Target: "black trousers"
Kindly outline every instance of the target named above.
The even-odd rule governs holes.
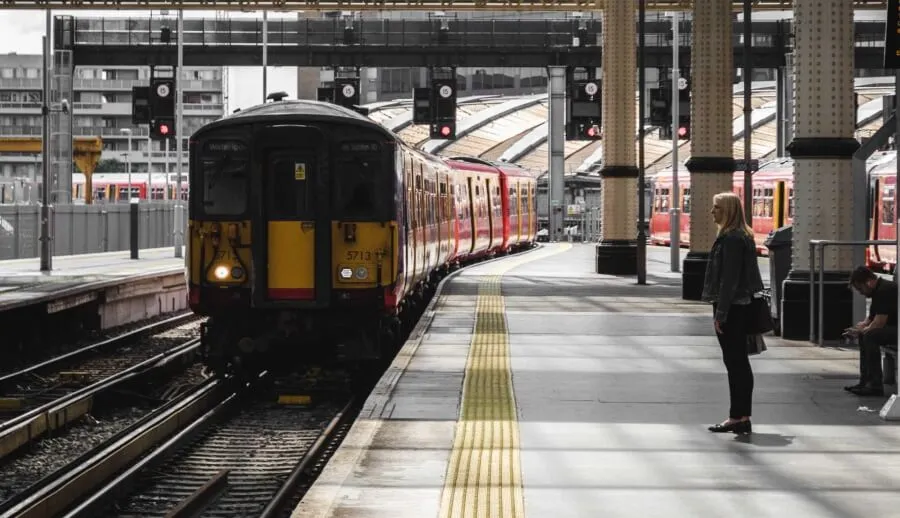
[[[722,323],[722,334],[715,333],[722,351],[723,359],[728,375],[730,395],[730,404],[729,417],[736,418],[752,415],[752,395],[754,384],[754,379],[747,350],[746,316],[748,306],[732,304],[729,309],[726,322]]]
[[[897,327],[884,327],[871,330],[861,336],[860,345],[860,383],[878,388],[883,386],[884,375],[882,371],[882,357],[881,346],[888,346],[896,350],[898,335]],[[895,376],[891,373],[887,376],[892,380]]]

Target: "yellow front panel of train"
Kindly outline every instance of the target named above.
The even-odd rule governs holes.
[[[381,285],[388,285],[393,281],[397,267],[397,242],[398,236],[396,222],[332,222],[332,234],[333,284],[336,289],[349,288],[370,288],[375,286],[379,264],[381,269]]]
[[[290,221],[268,221],[268,297],[274,299],[312,299],[315,295],[315,227],[313,222]]]
[[[196,285],[201,284],[201,279],[210,284],[225,286],[234,286],[248,283],[249,271],[252,259],[249,247],[251,240],[250,221],[210,222],[189,220],[188,231],[190,242],[188,253],[189,283]]]

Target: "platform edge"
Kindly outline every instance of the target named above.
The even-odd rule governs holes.
[[[292,512],[290,518],[324,518],[332,516],[337,495],[365,452],[365,446],[370,444],[384,422],[384,417],[394,391],[399,381],[418,349],[436,314],[434,309],[440,299],[445,285],[469,267],[452,272],[440,281],[433,296],[420,319],[388,368],[376,384],[344,440],[327,463],[318,477]],[[543,244],[537,243],[534,247],[511,256],[501,256],[470,265],[474,267],[523,256],[545,248]]]

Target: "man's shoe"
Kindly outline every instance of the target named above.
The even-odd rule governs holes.
[[[883,388],[873,387],[864,387],[857,389],[850,391],[858,396],[883,396],[884,392]]]
[[[845,385],[844,390],[849,392],[853,392],[860,389],[865,387],[865,383],[858,383],[858,384],[850,386],[846,386]]]

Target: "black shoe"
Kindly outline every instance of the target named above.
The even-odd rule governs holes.
[[[858,383],[858,384],[850,386],[846,386],[845,385],[844,390],[849,392],[853,392],[860,389],[865,387],[865,383]]]
[[[854,394],[858,396],[883,396],[884,392],[883,388],[866,386],[850,391]]]
[[[747,434],[752,433],[752,426],[750,420],[746,421],[737,421],[727,424],[722,423],[710,426],[708,430],[714,433],[724,433]]]

